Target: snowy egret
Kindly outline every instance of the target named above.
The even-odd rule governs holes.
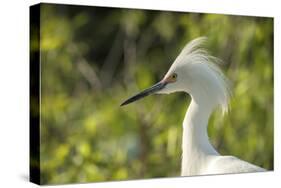
[[[217,58],[210,56],[201,46],[206,39],[205,37],[201,37],[192,41],[185,46],[168,71],[161,81],[149,88],[130,98],[121,104],[121,106],[131,103],[153,93],[160,94],[168,94],[174,92],[185,92],[189,94],[192,99],[185,116],[183,123],[182,150],[182,164],[181,175],[186,176],[213,174],[234,173],[249,172],[266,171],[264,169],[232,156],[221,156],[214,148],[209,141],[207,132],[208,120],[213,110],[217,107],[221,107],[223,113],[227,111],[230,96],[230,92],[227,79],[216,64]]]

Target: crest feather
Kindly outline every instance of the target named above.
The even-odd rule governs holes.
[[[209,90],[205,92],[214,94],[218,101],[218,102],[222,109],[223,113],[225,113],[228,111],[229,103],[229,99],[231,96],[231,91],[229,86],[229,82],[217,64],[222,64],[221,60],[215,57],[210,55],[203,47],[203,46],[207,40],[207,37],[200,37],[193,40],[186,45],[176,59],[175,64],[187,63],[189,67],[200,67],[200,71],[206,76],[210,75],[209,76],[209,84],[206,88]]]
[[[177,61],[181,60],[187,55],[194,53],[194,52],[199,53],[199,52],[205,54],[208,52],[206,50],[202,48],[205,43],[206,43],[207,39],[207,37],[200,37],[198,38],[197,38],[186,44],[184,48],[183,48],[181,52],[178,56],[175,61],[177,62]]]

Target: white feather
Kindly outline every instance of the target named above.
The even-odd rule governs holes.
[[[168,93],[182,91],[189,93],[193,99],[186,113],[183,124],[182,159],[182,170],[181,175],[185,176],[211,174],[234,173],[247,172],[264,171],[264,169],[256,166],[232,156],[220,156],[218,152],[212,146],[209,141],[207,132],[208,120],[214,109],[218,106],[222,107],[223,113],[227,111],[229,105],[230,91],[228,81],[221,70],[217,65],[218,59],[208,54],[207,51],[202,48],[202,45],[206,40],[205,36],[192,41],[184,47],[182,51],[176,59],[166,75],[164,79],[174,73],[178,74],[178,78],[176,82],[167,85],[160,93]]]
[[[193,40],[186,45],[181,52],[171,67],[173,69],[183,67],[187,70],[186,73],[194,76],[190,78],[196,79],[198,81],[197,86],[201,86],[205,93],[211,94],[213,95],[213,99],[215,99],[217,104],[222,108],[223,114],[227,112],[229,107],[229,99],[231,95],[229,80],[225,77],[223,73],[218,66],[219,63],[221,63],[221,60],[215,57],[210,55],[203,47],[207,39],[206,37],[200,37]]]

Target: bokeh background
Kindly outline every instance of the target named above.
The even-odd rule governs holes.
[[[137,92],[159,81],[164,75],[173,61],[187,42],[199,36],[208,36],[207,48],[211,54],[223,60],[221,67],[232,83],[233,93],[230,112],[223,118],[219,109],[211,116],[208,129],[210,140],[218,151],[224,155],[233,155],[269,170],[273,170],[273,19],[271,18],[159,11],[62,5],[44,4],[41,7],[41,117],[41,133],[40,152],[41,182],[52,184],[149,178],[180,176],[182,123],[190,98],[187,94],[179,93],[168,95],[151,96],[128,106],[120,107],[121,102]]]

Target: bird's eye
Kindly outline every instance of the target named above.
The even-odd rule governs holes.
[[[172,73],[174,74],[170,74],[167,78],[164,78],[167,83],[172,83],[177,81],[177,74],[176,73]]]
[[[175,72],[172,76],[172,79],[175,79],[173,80],[177,79],[177,74]]]

